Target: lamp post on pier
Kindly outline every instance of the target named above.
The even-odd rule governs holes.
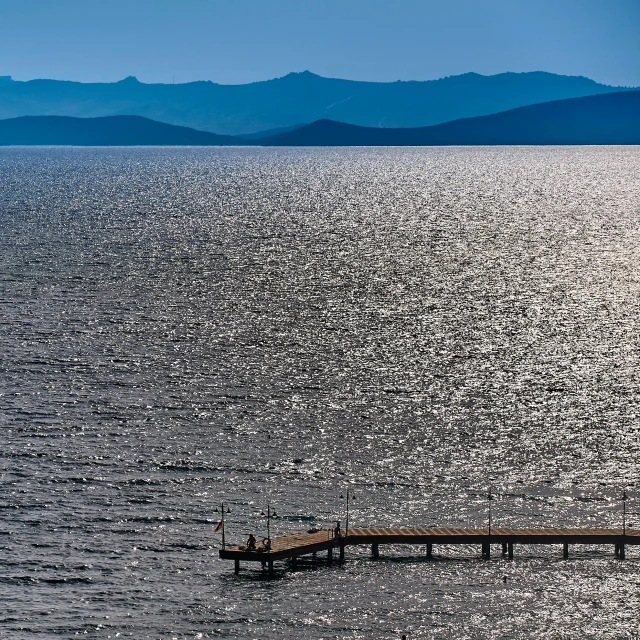
[[[214,513],[221,513],[221,521],[215,529],[216,533],[221,528],[222,544],[222,548],[225,549],[225,508],[223,500],[221,504],[214,509]],[[226,513],[231,513],[230,509],[227,505]]]
[[[267,543],[268,551],[272,550],[271,549],[270,522],[272,518],[278,517],[274,508],[273,512],[270,507],[270,502],[267,505],[267,512],[265,515],[264,510],[261,513],[261,517],[266,515],[267,519]]]
[[[488,533],[489,537],[491,536],[492,518],[492,502],[493,498],[492,491],[492,484],[489,485],[488,499],[489,503],[488,526]]]
[[[491,481],[489,485],[488,495],[488,499],[489,503],[488,508],[488,534],[486,542],[483,542],[482,547],[482,557],[485,559],[490,559],[491,551],[491,544],[492,522],[492,502],[493,498],[492,483]],[[504,552],[504,546],[503,549]]]
[[[351,490],[347,489],[346,494],[346,509],[345,532],[345,537],[349,536],[348,535],[349,527],[349,505],[350,497],[353,501],[353,494],[350,495],[350,491]],[[340,494],[340,499],[344,499],[344,494]]]

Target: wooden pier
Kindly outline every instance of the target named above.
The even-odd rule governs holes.
[[[482,558],[490,559],[492,545],[499,545],[503,556],[513,559],[515,544],[527,545],[562,545],[563,558],[568,558],[570,545],[613,545],[616,558],[623,560],[626,554],[625,545],[640,545],[640,529],[533,528],[480,528],[419,527],[404,528],[363,528],[349,529],[348,534],[343,530],[338,537],[333,530],[322,530],[310,533],[305,532],[271,538],[271,545],[259,544],[254,551],[241,546],[228,546],[218,552],[221,559],[234,560],[236,574],[240,569],[240,562],[259,562],[273,575],[275,561],[289,559],[294,570],[297,557],[327,551],[327,563],[333,562],[335,550],[340,561],[344,561],[346,546],[370,545],[372,558],[379,557],[379,545],[392,544],[421,545],[426,546],[426,558],[432,558],[434,544],[457,545],[480,545]]]

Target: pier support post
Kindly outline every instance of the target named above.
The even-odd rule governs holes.
[[[508,552],[507,545],[507,543],[506,542],[502,542],[502,556],[506,556]]]
[[[483,542],[482,545],[482,555],[483,559],[490,559],[491,555],[490,547],[490,543],[488,542]]]
[[[290,561],[291,563],[291,569],[292,571],[296,571],[297,567],[297,556],[292,556]]]
[[[509,560],[513,560],[514,555],[513,546],[513,542],[509,542],[507,543],[508,551],[508,558]]]
[[[268,569],[269,577],[272,578],[273,578],[274,574],[274,571],[273,560],[270,559],[268,562]]]
[[[340,562],[344,562],[345,558],[345,546],[343,542],[340,543],[339,554],[339,558]]]
[[[615,545],[615,557],[619,559],[624,560],[626,555],[625,550],[625,544],[622,542],[616,542]]]
[[[330,546],[327,551],[327,564],[331,565],[333,560],[333,550]]]
[[[563,543],[563,557],[564,559],[568,559],[569,555],[569,544],[567,543]]]
[[[377,559],[379,558],[379,545],[377,542],[373,542],[371,550],[372,558]]]
[[[239,559],[235,559],[234,562],[234,568],[235,574],[238,574],[240,570],[240,561]]]
[[[433,543],[429,542],[428,541],[426,548],[426,555],[427,559],[432,559],[433,555],[432,553],[433,551]]]

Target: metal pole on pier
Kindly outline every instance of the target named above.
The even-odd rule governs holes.
[[[619,551],[618,555],[619,559],[624,560],[626,557],[625,543],[626,531],[626,505],[627,497],[626,486],[623,490],[622,503],[623,501],[623,533],[622,540],[619,544]]]
[[[347,489],[346,494],[346,509],[345,532],[345,537],[349,536],[348,535],[349,527],[349,507],[350,493],[349,489]],[[344,495],[342,493],[339,498],[344,499]],[[353,499],[353,495],[351,495],[352,500]]]
[[[268,551],[270,551],[271,545],[270,526],[270,522],[271,518],[276,518],[278,517],[276,512],[270,508],[270,502],[267,505],[267,515],[266,513],[267,521],[267,543]],[[264,517],[265,514],[263,509],[260,515]]]
[[[347,490],[346,499],[346,514],[345,533],[345,537],[348,536],[349,522],[349,490]]]
[[[490,483],[488,493],[489,506],[488,519],[488,534],[487,541],[482,543],[482,555],[484,559],[490,559],[491,549],[491,541],[492,519],[492,501],[493,497],[492,492],[492,485]]]
[[[220,509],[216,506],[213,513],[221,513],[221,521],[220,526],[221,524],[222,545],[222,549],[225,549],[226,544],[225,539],[225,511],[224,502],[222,501],[220,505]],[[227,509],[226,513],[231,513],[230,509],[227,505]],[[216,527],[216,531],[218,530]]]

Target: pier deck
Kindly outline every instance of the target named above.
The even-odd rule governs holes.
[[[327,550],[327,562],[333,561],[333,550],[338,549],[340,560],[344,560],[345,546],[371,545],[372,557],[379,557],[379,545],[391,544],[426,545],[426,557],[432,557],[433,544],[462,545],[481,544],[483,557],[490,558],[491,545],[502,545],[502,554],[513,558],[513,544],[563,544],[563,556],[567,558],[569,545],[581,544],[596,545],[614,545],[616,558],[625,559],[625,545],[640,545],[640,529],[556,528],[490,528],[427,527],[403,527],[399,528],[350,528],[347,535],[343,530],[340,537],[336,537],[331,529],[312,533],[303,532],[271,538],[271,550],[265,550],[260,544],[256,550],[249,550],[241,546],[228,546],[219,552],[220,559],[235,560],[235,572],[239,571],[241,561],[263,563],[273,575],[273,561],[291,559],[294,566],[297,557]]]

